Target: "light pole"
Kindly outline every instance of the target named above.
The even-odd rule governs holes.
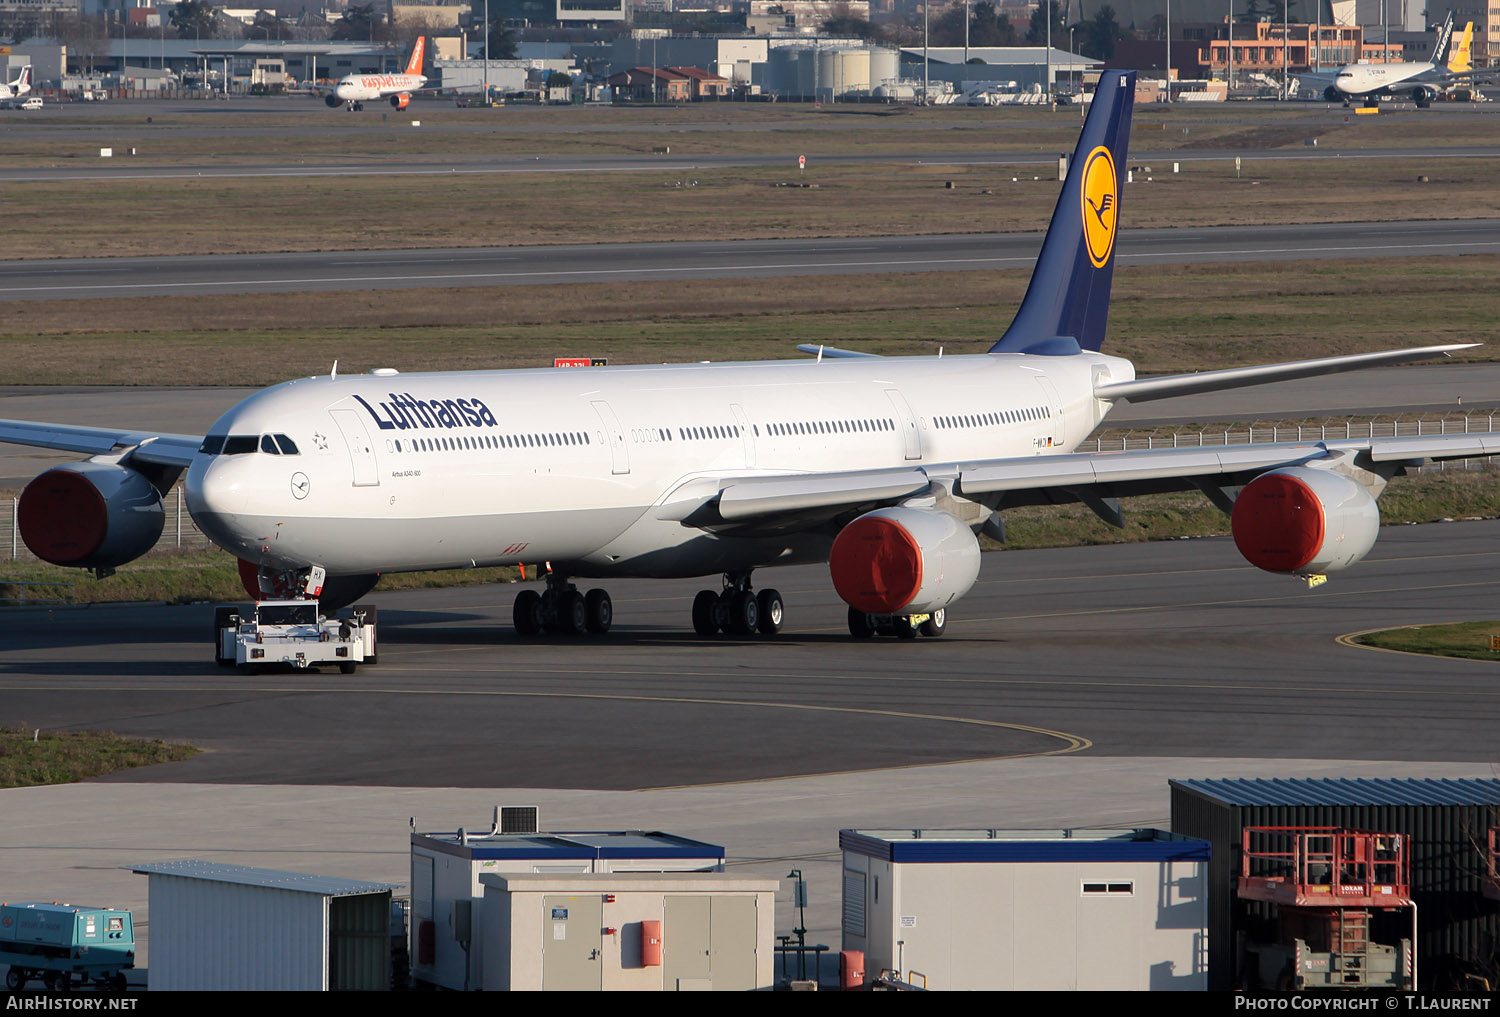
[[[1166,40],[1166,65],[1165,69],[1166,91],[1166,102],[1171,103],[1171,75],[1172,71],[1171,56],[1171,23],[1170,18],[1171,0],[1166,0],[1166,24],[1165,28]]]
[[[1051,27],[1054,16],[1054,0],[1046,0],[1046,77],[1044,86],[1048,102],[1051,103],[1053,93],[1050,55],[1052,46],[1051,39]]]
[[[483,101],[487,107],[490,100],[488,74],[489,52],[489,41],[491,30],[488,8],[488,0],[484,0],[484,30],[485,34],[483,52]]]

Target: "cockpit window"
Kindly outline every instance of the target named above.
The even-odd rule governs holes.
[[[298,455],[299,451],[297,447],[290,437],[284,434],[274,435],[283,455]]]
[[[228,455],[244,454],[256,452],[260,444],[260,438],[256,435],[244,435],[236,436],[232,435],[225,440],[223,454]]]
[[[220,454],[226,440],[226,436],[220,435],[207,435],[204,440],[198,451],[203,454],[214,455]]]
[[[260,446],[260,450],[265,453],[273,455],[281,455],[280,451],[276,444],[272,435],[266,434],[261,437]]]

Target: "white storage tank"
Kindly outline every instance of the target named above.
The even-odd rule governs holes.
[[[842,949],[863,951],[867,979],[899,969],[908,981],[943,990],[1202,990],[1206,988],[1209,842],[1157,830],[901,830],[841,830],[843,861]]]
[[[871,89],[895,85],[899,79],[899,51],[886,47],[872,47],[869,52],[869,79]]]

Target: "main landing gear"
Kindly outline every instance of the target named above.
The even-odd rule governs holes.
[[[756,594],[751,589],[749,571],[742,573],[725,573],[722,591],[705,590],[698,593],[693,603],[692,619],[695,632],[701,636],[711,636],[721,631],[731,635],[750,636],[755,634],[772,635],[780,631],[784,618],[784,606],[779,592],[773,589],[765,589]]]
[[[904,639],[914,639],[918,634],[934,638],[941,636],[946,628],[946,610],[941,608],[929,614],[903,615],[876,615],[864,613],[851,606],[848,612],[848,624],[851,635],[857,639],[868,639],[877,634],[894,636]]]
[[[582,594],[566,577],[553,573],[547,577],[545,590],[541,592],[531,589],[522,590],[515,599],[513,619],[517,634],[531,636],[546,632],[565,635],[588,633],[604,634],[612,625],[612,602],[606,590],[594,589]]]

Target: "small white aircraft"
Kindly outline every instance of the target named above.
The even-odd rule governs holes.
[[[826,561],[855,637],[937,635],[980,571],[979,531],[1002,537],[1001,513],[1013,506],[1080,501],[1114,525],[1123,525],[1121,496],[1197,489],[1231,517],[1235,543],[1251,565],[1314,582],[1362,559],[1380,531],[1376,500],[1390,478],[1424,461],[1500,454],[1500,432],[1082,454],[1073,451],[1118,403],[1221,390],[1446,354],[1465,345],[1446,345],[1137,380],[1132,363],[1103,353],[1136,74],[1109,70],[1102,75],[1023,303],[1005,334],[985,354],[886,358],[825,349],[806,360],[402,374],[392,369],[289,381],[246,398],[200,436],[0,420],[0,441],[84,453],[87,461],[51,468],[29,484],[19,499],[17,526],[28,547],[44,560],[105,574],[151,549],[163,529],[163,496],[184,473],[187,506],[205,534],[239,559],[248,594],[259,600],[295,596],[326,573],[321,599],[330,608],[354,602],[386,572],[548,562],[545,589],[523,588],[512,613],[520,634],[607,632],[613,604],[603,587],[583,592],[572,581],[581,578],[723,576],[693,602],[690,621],[698,634],[770,635],[782,627],[786,609],[776,589],[752,587],[752,572],[782,564]]]
[[[0,83],[0,100],[12,99],[29,93],[31,89],[32,66],[28,64],[21,69],[16,79],[7,83]]]
[[[339,80],[325,96],[325,103],[333,109],[342,104],[352,111],[362,110],[364,102],[387,98],[392,106],[398,110],[407,108],[413,92],[422,90],[427,80],[422,71],[426,37],[418,36],[403,74],[350,74]]]
[[[1388,63],[1359,62],[1341,67],[1325,91],[1327,101],[1342,101],[1347,107],[1353,99],[1363,99],[1370,104],[1382,97],[1389,98],[1407,92],[1419,108],[1428,108],[1439,93],[1457,84],[1474,83],[1477,76],[1470,61],[1473,25],[1468,23],[1458,46],[1449,54],[1453,31],[1453,14],[1450,10],[1440,31],[1431,62],[1411,61]]]

